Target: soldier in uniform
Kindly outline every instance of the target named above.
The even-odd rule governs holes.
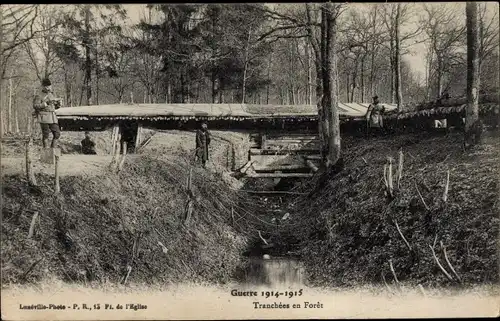
[[[202,128],[197,131],[196,136],[196,159],[202,160],[201,161],[204,168],[206,167],[206,163],[209,157],[208,149],[210,142],[210,133],[207,128],[207,124],[206,123],[202,123],[201,127]]]
[[[378,96],[373,96],[373,102],[368,108],[366,115],[365,115],[367,123],[367,129],[370,134],[382,133],[384,128],[382,115],[385,111],[385,107],[379,103]]]
[[[95,142],[91,139],[90,134],[87,130],[85,133],[85,137],[81,142],[81,149],[83,154],[91,155],[95,155],[97,154],[95,150]]]
[[[56,98],[52,90],[51,81],[47,78],[42,81],[42,86],[41,93],[35,95],[33,106],[35,110],[34,115],[40,124],[42,132],[42,140],[43,148],[47,148],[49,136],[51,132],[53,137],[50,148],[56,148],[58,140],[60,136],[60,130],[55,110],[61,107],[61,98]]]

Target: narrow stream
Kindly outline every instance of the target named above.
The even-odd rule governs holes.
[[[304,285],[304,268],[300,262],[292,258],[282,257],[267,258],[267,255],[266,258],[254,257],[249,258],[249,264],[246,273],[245,284],[252,286],[263,286],[285,288],[291,286]]]

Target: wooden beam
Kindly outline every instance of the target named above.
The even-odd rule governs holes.
[[[310,160],[306,160],[306,163],[309,168],[314,172],[317,172],[318,171],[318,167]]]
[[[295,170],[308,169],[308,167],[302,164],[295,164],[291,165],[280,165],[260,166],[254,166],[254,170],[257,172],[268,172],[292,170]]]
[[[319,150],[317,149],[298,149],[294,150],[282,149],[250,149],[250,155],[279,155],[300,154],[317,154]]]
[[[252,178],[302,178],[311,177],[314,175],[311,173],[257,173],[253,174],[247,175],[247,177]]]
[[[307,160],[322,160],[322,159],[321,155],[307,155],[303,157]]]
[[[296,134],[292,134],[280,135],[276,134],[274,135],[268,135],[267,138],[271,140],[319,140],[319,137],[316,135],[308,135]]]
[[[247,162],[240,170],[241,173],[246,173],[246,172],[251,166],[255,161],[251,160]]]

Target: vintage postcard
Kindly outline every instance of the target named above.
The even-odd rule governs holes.
[[[122,320],[307,319],[498,317],[500,313],[500,199],[499,6],[495,2],[325,3],[84,4],[8,4],[0,6],[1,224],[1,316],[3,320]]]

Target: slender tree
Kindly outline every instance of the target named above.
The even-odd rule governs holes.
[[[479,97],[479,56],[478,51],[480,44],[479,39],[478,16],[478,4],[475,2],[467,2],[466,7],[467,48],[467,102],[465,122],[465,131],[466,137],[470,137],[475,128],[474,128],[479,119],[478,105]],[[466,139],[465,144],[467,145],[475,143],[473,141]]]

